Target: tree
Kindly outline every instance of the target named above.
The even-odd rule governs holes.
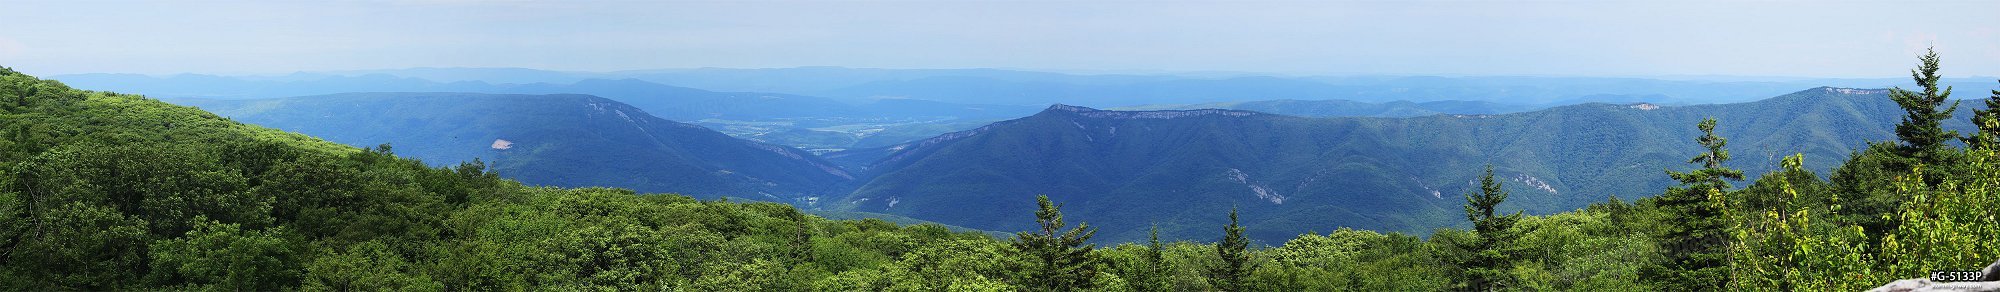
[[[1254,268],[1250,262],[1250,255],[1247,250],[1248,240],[1243,234],[1244,228],[1238,224],[1238,212],[1233,207],[1229,215],[1230,223],[1224,228],[1225,236],[1216,246],[1217,253],[1221,260],[1219,266],[1211,268],[1210,274],[1210,280],[1215,288],[1221,291],[1243,291],[1244,281]]]
[[[1670,189],[1657,200],[1661,209],[1672,219],[1661,239],[1661,244],[1666,254],[1666,262],[1659,266],[1647,267],[1648,278],[1663,281],[1659,287],[1682,291],[1702,291],[1720,289],[1727,281],[1728,271],[1726,265],[1726,227],[1730,221],[1725,212],[1727,192],[1731,187],[1729,180],[1743,180],[1743,172],[1721,166],[1731,157],[1725,147],[1728,140],[1715,135],[1716,120],[1708,117],[1696,126],[1704,133],[1695,140],[1707,150],[1691,159],[1689,163],[1701,165],[1701,169],[1688,172],[1667,171],[1668,175],[1683,184]]]
[[[1493,178],[1493,168],[1489,165],[1481,179],[1480,186],[1477,192],[1467,192],[1465,209],[1467,219],[1473,223],[1477,239],[1472,247],[1466,247],[1470,254],[1468,259],[1461,259],[1467,278],[1467,289],[1478,291],[1489,291],[1505,289],[1508,283],[1507,271],[1511,268],[1512,255],[1509,251],[1518,235],[1511,233],[1510,229],[1523,217],[1521,210],[1509,215],[1496,215],[1495,210],[1510,194],[1503,189],[1503,185]]]
[[[785,209],[789,211],[789,218],[794,224],[794,232],[788,246],[788,257],[792,260],[794,265],[805,263],[813,261],[812,249],[815,230],[812,220],[803,213],[793,209]]]
[[[1935,73],[1939,68],[1939,58],[1934,49],[1927,49],[1927,53],[1920,57],[1920,67],[1911,71],[1913,80],[1922,88],[1922,92],[1913,92],[1896,87],[1891,89],[1889,95],[1907,114],[1896,127],[1896,133],[1904,144],[1899,147],[1899,154],[1905,157],[1915,158],[1921,163],[1928,165],[1940,165],[1944,160],[1941,153],[1949,146],[1944,143],[1958,134],[1954,131],[1946,131],[1940,126],[1941,121],[1948,119],[1958,106],[1958,102],[1952,102],[1950,106],[1940,109],[1949,98],[1951,87],[1945,87],[1941,92],[1938,87],[1940,76]]]
[[[1150,239],[1146,248],[1141,255],[1144,267],[1130,282],[1135,283],[1131,286],[1138,291],[1167,291],[1171,288],[1166,278],[1171,272],[1169,265],[1171,264],[1164,259],[1163,248],[1158,236],[1158,227],[1154,226],[1150,231]]]
[[[1766,174],[1751,187],[1738,193],[1747,196],[1769,196],[1769,202],[1730,209],[1734,223],[1729,233],[1729,273],[1727,291],[1851,291],[1868,289],[1880,283],[1879,274],[1872,270],[1872,261],[1865,249],[1867,238],[1858,227],[1836,225],[1821,219],[1841,208],[1839,193],[1813,194],[1824,190],[1808,170],[1802,169],[1803,154],[1785,157],[1781,162],[1782,170]]]
[[[1079,223],[1076,227],[1067,230],[1058,206],[1052,203],[1046,195],[1038,196],[1039,209],[1036,214],[1040,232],[1018,232],[1012,244],[1015,249],[1030,256],[1025,273],[1018,274],[1017,283],[1026,290],[1037,291],[1071,291],[1089,288],[1098,272],[1098,263],[1091,253],[1096,244],[1085,244],[1096,232],[1096,228],[1090,228],[1087,223]]]
[[[308,276],[303,281],[302,290],[313,291],[354,291],[358,290],[439,291],[443,290],[443,286],[426,275],[410,272],[413,268],[408,261],[387,245],[378,241],[369,241],[349,246],[346,251],[319,256],[306,266]]]
[[[191,288],[245,291],[264,291],[283,290],[297,284],[301,273],[300,263],[294,258],[297,253],[284,238],[282,229],[261,231],[241,229],[240,225],[213,221],[197,216],[195,226],[183,238],[157,241],[151,245],[152,269],[157,282],[168,283],[186,282],[197,286]]]
[[[1883,274],[1898,278],[1917,278],[1937,270],[1966,270],[1979,268],[2000,257],[2000,224],[1995,220],[2000,216],[2000,184],[2000,160],[2000,151],[1992,150],[1969,150],[1963,162],[1968,168],[1984,171],[1949,174],[1940,183],[1928,184],[1913,179],[1929,177],[1930,168],[1919,167],[1909,170],[1911,174],[1891,182],[1897,194],[1905,199],[1895,213],[1891,215],[1898,224],[1894,232],[1881,238]]]
[[[1846,214],[1838,214],[1842,221],[1861,226],[1870,238],[1878,239],[1897,229],[1900,222],[1891,219],[1907,196],[1884,183],[1911,174],[1910,170],[1922,166],[1936,171],[1920,172],[1923,176],[1913,182],[1931,187],[1942,181],[1945,175],[1962,170],[1951,164],[1962,153],[1943,143],[1958,135],[1940,127],[1941,121],[1950,118],[1958,103],[1945,107],[1943,103],[1949,99],[1951,88],[1938,89],[1939,58],[1933,49],[1919,57],[1919,67],[1911,71],[1912,78],[1923,89],[1919,93],[1892,87],[1888,97],[1907,113],[1895,129],[1900,142],[1871,143],[1870,148],[1854,155],[1833,174],[1831,180],[1840,193],[1852,194],[1853,198]]]
[[[1017,289],[1001,281],[1007,260],[1005,246],[990,240],[957,239],[942,241],[920,247],[902,257],[902,261],[890,266],[887,277],[891,283],[885,290],[896,291],[1012,291]]]
[[[144,275],[146,240],[146,221],[121,213],[113,208],[78,202],[71,202],[31,215],[33,223],[23,236],[27,237],[8,250],[9,256],[0,262],[11,272],[30,281],[26,283],[0,283],[0,287],[12,290],[116,290],[133,289],[138,279]]]

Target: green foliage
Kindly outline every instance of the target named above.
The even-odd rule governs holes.
[[[1362,278],[1363,270],[1355,266],[1363,263],[1363,253],[1373,246],[1387,240],[1388,236],[1371,231],[1361,231],[1343,228],[1324,236],[1309,234],[1300,236],[1277,248],[1265,250],[1265,254],[1271,259],[1271,264],[1256,270],[1250,280],[1254,291],[1316,291],[1361,290],[1365,282]]]
[[[1172,274],[1170,263],[1166,261],[1164,248],[1158,236],[1158,227],[1153,227],[1148,243],[1135,259],[1121,261],[1113,260],[1113,264],[1120,263],[1124,264],[1114,266],[1130,288],[1135,291],[1145,292],[1168,291],[1171,286],[1167,279]]]
[[[1671,290],[1690,291],[1720,289],[1730,278],[1726,255],[1728,222],[1732,219],[1727,212],[1731,186],[1728,180],[1741,180],[1744,172],[1724,167],[1723,163],[1730,159],[1729,152],[1724,149],[1728,140],[1715,135],[1716,120],[1711,118],[1696,124],[1703,135],[1694,139],[1707,150],[1688,161],[1703,168],[1687,172],[1667,171],[1668,175],[1683,184],[1669,189],[1657,199],[1659,207],[1668,214],[1673,223],[1661,234],[1660,243],[1666,255],[1665,260],[1657,265],[1649,266],[1644,271],[1648,278],[1659,281],[1658,286]]]
[[[224,224],[198,217],[194,228],[181,238],[156,241],[150,246],[154,283],[183,283],[189,288],[205,290],[266,291],[278,290],[298,282],[301,273],[294,245],[284,239],[285,233],[282,228],[260,231],[245,231],[237,224]]]
[[[1097,245],[1085,243],[1097,232],[1086,223],[1079,223],[1075,228],[1064,230],[1067,226],[1057,205],[1053,203],[1044,195],[1037,198],[1039,209],[1035,214],[1040,227],[1039,232],[1017,232],[1012,245],[1015,249],[1028,255],[1030,259],[1019,268],[1023,271],[1014,279],[1023,289],[1035,291],[1067,291],[1092,288],[1100,268],[1098,261],[1091,252]]]
[[[1939,184],[1927,185],[1913,178],[1927,177],[1923,173],[1934,170],[1922,168],[1914,169],[1912,174],[1893,182],[1898,194],[1907,198],[1895,216],[1901,223],[1893,233],[1882,238],[1882,251],[1886,274],[1896,278],[1911,278],[1924,277],[1931,270],[1975,270],[2000,257],[2000,223],[2000,193],[2000,151],[1988,150],[1974,150],[1968,152],[1968,160],[1963,162],[1970,168],[1987,171],[1952,176]]]
[[[1007,269],[1014,264],[1009,256],[1016,252],[1007,246],[990,240],[952,240],[924,246],[907,255],[900,261],[890,267],[889,277],[891,284],[886,290],[898,291],[1008,291],[1039,288],[1030,286],[1017,287],[1007,282]],[[1067,287],[1066,291],[1073,291],[1083,287]]]
[[[437,291],[444,290],[442,284],[421,273],[402,256],[390,247],[378,241],[370,241],[349,246],[346,250],[333,254],[319,257],[306,266],[306,277],[300,290],[325,291],[390,290],[415,291]]]
[[[1792,155],[1783,161],[1784,171],[1768,174],[1758,180],[1755,186],[1740,193],[1744,195],[1775,195],[1774,200],[1744,208],[1739,220],[1730,230],[1729,252],[1732,276],[1726,287],[1738,291],[1848,291],[1869,289],[1885,281],[1873,271],[1866,247],[1867,238],[1859,226],[1843,226],[1827,220],[1833,214],[1841,211],[1841,197],[1837,194],[1814,194],[1825,189],[1808,187],[1819,183],[1802,168],[1803,155]]]
[[[1245,281],[1257,267],[1252,262],[1251,254],[1247,247],[1249,241],[1243,234],[1244,228],[1238,224],[1238,213],[1233,208],[1229,214],[1229,224],[1224,227],[1225,236],[1215,246],[1216,254],[1220,260],[1217,265],[1209,268],[1212,286],[1221,291],[1245,291]]]
[[[1923,93],[1894,89],[1891,97],[1906,114],[1898,126],[1900,143],[1873,142],[1867,150],[1855,154],[1830,177],[1836,193],[1851,199],[1843,201],[1843,212],[1834,213],[1839,224],[1859,226],[1869,242],[1882,242],[1903,228],[1899,225],[1908,221],[1900,213],[1908,211],[1911,188],[1898,183],[1912,183],[1921,185],[1913,188],[1935,190],[1947,182],[1993,172],[1993,168],[1968,163],[1967,152],[1942,143],[1947,139],[1938,136],[1956,136],[1955,131],[1939,129],[1939,122],[1952,116],[1957,101],[1940,112],[1939,108],[1952,89],[1938,90],[1937,77],[1938,57],[1932,52],[1920,57],[1919,67],[1912,71],[1912,76],[1924,89]],[[2000,123],[1991,122],[1993,108],[1973,112],[1971,122],[1981,126],[1965,144],[1974,150],[1987,148],[1980,139],[1984,129],[2000,128]],[[1886,270],[1887,265],[1893,267],[1896,257],[1878,257],[1877,270]],[[1870,254],[1881,254],[1889,252],[1886,245],[1866,245]]]
[[[1935,73],[1939,68],[1939,58],[1934,49],[1929,49],[1926,54],[1919,57],[1920,63],[1918,68],[1911,71],[1912,79],[1922,88],[1922,92],[1912,92],[1899,87],[1891,89],[1889,97],[1907,113],[1896,127],[1897,137],[1904,143],[1898,148],[1900,156],[1914,158],[1926,165],[1942,165],[1945,158],[1941,157],[1949,147],[1946,142],[1957,136],[1956,132],[1943,129],[1941,122],[1950,118],[1959,105],[1955,100],[1946,108],[1943,103],[1950,100],[1951,87],[1946,87],[1940,92],[1938,82],[1941,77]]]
[[[14,244],[7,252],[7,270],[24,281],[6,283],[10,290],[32,290],[38,288],[77,290],[114,290],[124,288],[135,288],[147,261],[143,250],[148,243],[144,220],[122,214],[112,208],[81,203],[70,203],[31,212],[29,228],[12,239]]]
[[[1640,267],[1655,260],[1659,252],[1647,235],[1627,226],[1621,226],[1612,220],[1613,214],[1609,211],[1564,212],[1547,216],[1525,217],[1514,230],[1522,235],[1515,241],[1517,262],[1508,271],[1520,289],[1531,290],[1597,291],[1646,290],[1639,274]]]
[[[1466,193],[1465,218],[1473,223],[1477,240],[1469,245],[1461,247],[1470,253],[1463,258],[1456,258],[1459,265],[1465,269],[1465,289],[1477,291],[1489,291],[1507,289],[1513,282],[1507,271],[1513,264],[1515,247],[1514,242],[1519,236],[1513,228],[1523,215],[1520,210],[1513,214],[1496,215],[1494,210],[1510,196],[1493,177],[1491,165],[1481,177],[1479,191]]]
[[[1887,183],[1898,179],[1919,163],[1913,158],[1897,156],[1894,143],[1878,142],[1864,150],[1850,155],[1848,160],[1833,172],[1829,181],[1833,188],[1832,193],[1843,194],[1850,197],[1844,204],[1844,212],[1834,214],[1838,222],[1862,227],[1869,238],[1879,238],[1894,230],[1897,223],[1893,215],[1900,206],[1903,198],[1897,195],[1892,184]]]

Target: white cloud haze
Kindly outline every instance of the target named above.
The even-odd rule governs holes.
[[[1590,75],[1726,75],[1822,77],[1895,77],[1907,71],[1925,46],[1935,44],[1945,58],[1945,74],[1955,77],[2000,74],[2000,1],[1302,1],[1298,2],[788,1],[674,2],[632,1],[193,1],[159,2],[93,1],[4,1],[0,5],[0,64],[33,74],[104,72],[171,73],[280,73],[298,71],[429,67],[511,67],[587,71],[663,68],[839,66],[897,68],[958,68],[981,67],[1087,71],[1241,71],[1304,74]]]

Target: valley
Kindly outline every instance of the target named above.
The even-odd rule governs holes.
[[[1695,150],[1671,146],[1695,134],[1686,125],[1709,116],[1725,121],[1722,130],[1742,140],[1731,167],[1761,172],[1778,169],[1778,159],[1795,152],[1808,155],[1807,168],[1823,175],[1866,142],[1891,138],[1897,112],[1881,90],[1820,87],[1753,102],[1709,105],[1583,104],[1512,113],[1396,115],[1363,114],[1297,116],[1224,109],[1103,110],[1058,104],[1026,117],[990,122],[941,117],[918,120],[796,117],[742,121],[710,118],[685,124],[652,117],[635,107],[575,119],[546,108],[624,106],[610,99],[574,106],[559,96],[405,93],[348,94],[277,99],[175,99],[240,121],[317,136],[360,147],[389,143],[400,153],[442,166],[479,158],[507,177],[534,184],[569,187],[596,186],[786,203],[827,212],[883,213],[982,230],[1022,230],[1032,207],[1022,199],[1045,194],[1106,229],[1100,239],[1114,242],[1139,240],[1149,226],[1159,226],[1165,239],[1198,239],[1218,219],[1199,216],[1234,208],[1243,210],[1251,237],[1271,243],[1301,233],[1346,228],[1414,233],[1462,224],[1451,214],[1478,165],[1492,164],[1518,195],[1500,207],[1541,215],[1576,209],[1612,198],[1639,199],[1673,183],[1659,171],[1676,167]],[[1337,110],[1375,111],[1384,107],[1331,100],[1310,108],[1286,100],[1275,106],[1261,103],[1211,104],[1302,112]],[[683,132],[650,131],[643,123],[664,124]],[[655,156],[635,155],[648,147],[668,147]],[[1971,124],[1954,121],[1947,128],[1970,129]],[[497,149],[494,139],[507,139],[509,149]],[[664,145],[697,137],[711,141]],[[766,162],[742,162],[775,152]],[[1982,107],[1965,106],[1960,115]]]

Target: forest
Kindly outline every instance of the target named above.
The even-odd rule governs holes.
[[[0,67],[0,270],[0,291],[85,290],[418,290],[957,291],[1857,291],[1938,271],[1977,270],[2000,259],[2000,112],[2000,89],[1971,117],[1950,116],[1959,103],[1939,83],[1937,55],[1924,55],[1911,75],[1919,88],[1892,90],[1890,97],[1908,113],[1896,127],[1898,141],[1879,141],[1846,157],[1790,156],[1779,171],[1754,175],[1727,168],[1729,121],[1705,120],[1684,147],[1704,149],[1684,168],[1663,173],[1682,184],[1633,201],[1611,196],[1580,210],[1538,216],[1495,209],[1509,197],[1489,168],[1477,191],[1465,194],[1464,214],[1472,229],[1444,228],[1428,234],[1385,233],[1328,226],[1329,234],[1303,234],[1277,245],[1253,245],[1229,212],[1229,225],[1213,226],[1213,241],[1095,243],[1089,218],[1063,217],[1061,206],[1041,198],[1034,229],[1001,238],[928,224],[902,226],[879,220],[828,220],[779,203],[700,200],[674,194],[639,194],[623,189],[535,187],[500,178],[477,160],[439,169],[396,155],[391,144],[362,150],[298,134],[240,124],[198,109],[167,104],[141,96],[81,90]],[[1824,178],[1800,166],[1807,158],[1846,161]],[[1969,117],[1979,128],[1971,133],[1945,131],[1941,121]]]

